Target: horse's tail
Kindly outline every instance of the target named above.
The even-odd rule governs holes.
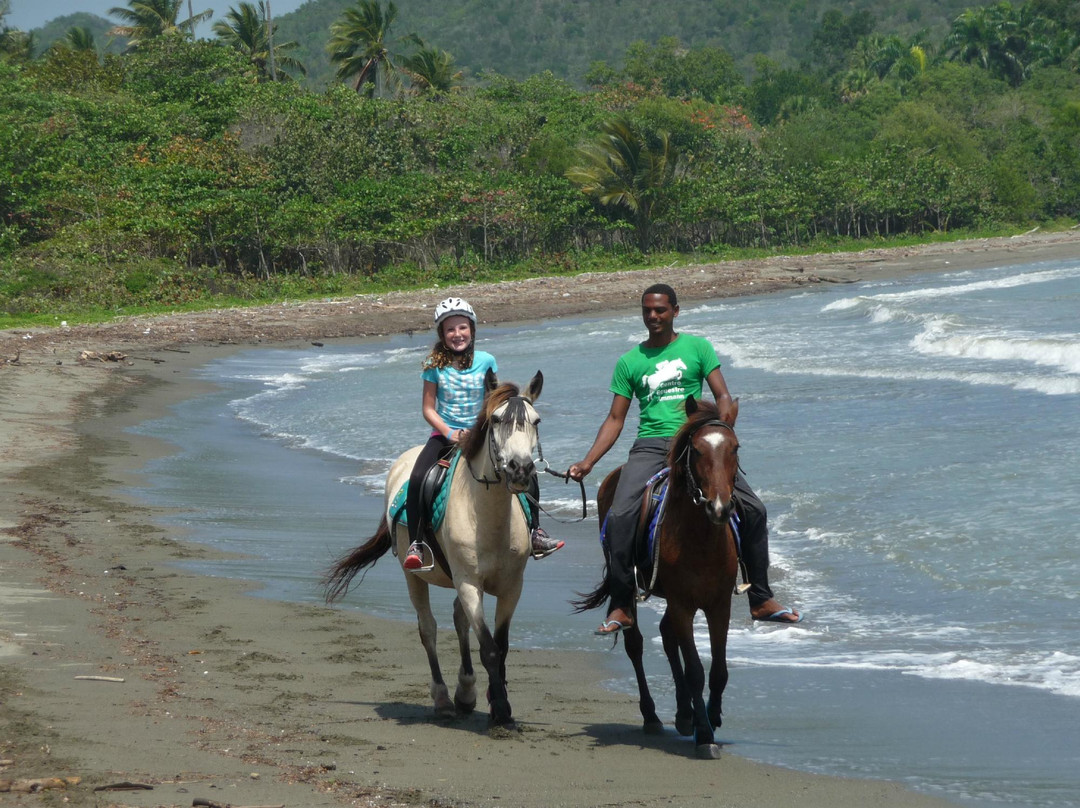
[[[580,613],[601,607],[607,602],[610,596],[609,575],[609,567],[605,563],[603,577],[595,589],[587,593],[577,593],[578,598],[570,601],[574,613]]]
[[[392,546],[392,536],[388,522],[384,516],[376,533],[364,544],[339,558],[324,576],[323,583],[326,603],[332,603],[346,594],[353,579],[360,571],[374,565]]]

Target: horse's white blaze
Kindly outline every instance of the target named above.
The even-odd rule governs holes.
[[[719,450],[723,444],[726,436],[720,432],[714,432],[709,434],[701,436],[702,440],[715,450]]]

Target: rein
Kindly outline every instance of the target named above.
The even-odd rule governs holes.
[[[465,457],[465,462],[470,474],[476,482],[483,484],[486,488],[502,482],[501,472],[502,464],[502,460],[501,455],[495,442],[494,429],[489,422],[485,428],[487,432],[487,442],[488,456],[495,471],[495,479],[490,479],[485,476],[481,478],[476,475],[469,458]]]
[[[687,437],[687,443],[678,460],[685,463],[685,470],[687,489],[694,504],[700,507],[708,502],[695,479],[690,458],[692,441],[697,432],[706,427],[713,426],[729,430],[734,434],[733,425],[718,419],[711,419],[696,426]],[[742,555],[738,531],[734,526],[732,530],[735,545],[737,561],[742,577],[742,583],[737,585],[735,591],[739,595],[743,594],[750,589],[748,572]],[[657,565],[654,565],[654,583],[655,579]],[[737,469],[741,471],[741,465]]]
[[[710,419],[699,424],[688,434],[685,448],[678,459],[684,462],[687,491],[693,503],[698,506],[706,504],[708,500],[696,482],[691,461],[691,449],[693,438],[701,429],[712,426],[730,430],[734,435],[734,429],[732,425],[718,419]]]
[[[564,524],[570,524],[584,521],[587,517],[587,500],[584,483],[584,480],[577,480],[580,489],[582,509],[580,518],[565,520],[557,518],[541,506],[539,502],[532,503],[555,521]],[[564,484],[568,484],[571,479],[568,471],[564,472],[555,471],[548,467],[546,461],[543,461],[545,465],[544,471],[553,476],[563,479]]]
[[[488,456],[495,471],[494,478],[478,477],[468,458],[464,458],[467,468],[475,481],[488,487],[502,482],[502,458],[495,441],[494,430],[493,426],[489,423],[486,427]],[[525,495],[532,505],[537,508],[555,521],[566,524],[584,521],[587,517],[587,498],[583,479],[579,483],[582,505],[582,512],[581,517],[573,520],[561,520],[542,507],[539,501],[534,501],[530,495]],[[570,479],[569,473],[552,470],[544,457],[538,431],[536,442],[538,461],[543,464],[543,471],[564,480],[564,483],[569,483]]]

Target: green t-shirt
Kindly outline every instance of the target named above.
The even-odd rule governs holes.
[[[673,437],[686,419],[684,403],[689,396],[700,397],[704,380],[712,371],[720,366],[715,350],[709,341],[699,336],[680,333],[673,342],[662,348],[648,348],[641,343],[621,356],[616,365],[609,390],[615,394],[638,400],[640,408],[638,438]]]

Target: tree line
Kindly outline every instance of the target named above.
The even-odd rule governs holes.
[[[138,0],[112,10],[123,53],[104,53],[78,31],[38,56],[4,21],[7,0],[0,0],[0,311],[18,317],[62,308],[114,310],[141,305],[185,305],[211,297],[330,293],[358,288],[579,270],[665,251],[723,256],[735,249],[828,246],[842,240],[986,229],[1075,218],[1080,207],[1080,18],[1071,2],[999,3],[962,12],[940,42],[880,33],[867,13],[826,11],[812,35],[809,61],[792,68],[761,57],[748,80],[724,49],[688,46],[671,37],[631,45],[617,66],[597,60],[576,85],[544,72],[519,81],[491,73],[466,82],[450,54],[396,28],[394,3],[358,0],[328,29],[326,47],[341,81],[318,93],[289,78],[304,72],[288,41],[277,40],[269,3],[239,3],[215,23],[213,40],[197,40],[182,0]]]

